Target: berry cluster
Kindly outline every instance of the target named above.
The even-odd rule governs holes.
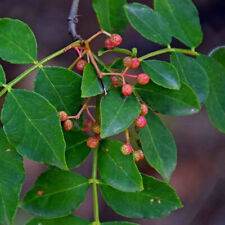
[[[118,34],[113,34],[109,37],[111,38],[106,39],[105,42],[105,48],[108,49],[113,49],[118,46],[122,43],[122,37]]]
[[[60,119],[60,120],[63,124],[63,126],[64,130],[69,131],[73,128],[74,124],[73,125],[72,119],[71,121],[68,117],[68,114],[66,112],[62,111],[61,111],[57,113],[59,114],[58,115]]]

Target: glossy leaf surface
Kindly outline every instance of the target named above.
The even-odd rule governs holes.
[[[102,98],[100,107],[101,109],[101,137],[106,137],[111,136],[117,134],[121,132],[130,126],[138,116],[140,112],[140,106],[136,98],[133,94],[127,97],[123,96],[121,92],[121,88],[115,88],[110,91],[109,91],[107,95]]]
[[[177,158],[177,151],[175,143],[171,133],[170,132],[161,121],[153,112],[149,111],[149,112],[145,117],[147,121],[147,125],[143,128],[139,128],[139,135],[141,143],[142,148],[146,159],[151,166],[159,172],[159,173],[164,179],[169,180],[176,166]]]
[[[173,53],[171,56],[171,61],[176,67],[183,82],[191,87],[197,95],[199,103],[202,105],[206,99],[208,95],[209,87],[208,82],[208,78],[206,72],[200,64],[193,58],[184,55],[180,53]]]
[[[135,89],[142,98],[149,106],[163,114],[170,115],[179,116],[192,114],[198,112],[200,108],[197,97],[190,87],[184,84],[183,83],[180,89],[181,90],[171,90],[161,87],[150,82],[149,84],[143,86],[139,85],[136,85]]]
[[[143,175],[144,189],[142,192],[136,192],[132,193],[119,191],[108,186],[103,184],[100,185],[100,189],[104,199],[109,206],[117,213],[123,216],[134,218],[146,218],[153,219],[162,217],[168,215],[172,211],[182,207],[182,205],[175,192],[167,183],[158,180],[152,177],[146,176],[148,175]]]
[[[61,125],[56,109],[44,98],[40,94],[25,90],[11,90],[6,97],[2,113],[2,120],[6,134],[11,142],[19,153],[35,161],[44,163],[56,166],[62,169],[68,169],[65,160],[65,143],[62,132]]]
[[[105,140],[101,142],[99,154],[98,168],[101,176],[101,178],[104,182],[117,189],[123,191],[132,192],[137,191],[141,191],[143,188],[142,178],[139,172],[133,159],[133,154],[127,155],[123,155],[120,149],[123,143],[118,141],[110,140]]]
[[[89,183],[88,179],[77,174],[72,172],[63,171],[61,170],[53,169],[47,171],[40,175],[35,184],[33,188],[28,192],[26,194],[22,202],[22,207],[30,213],[35,215],[39,217],[52,218],[60,217],[68,215],[77,208],[83,201],[86,195],[89,188]]]
[[[5,73],[2,66],[0,64],[0,87],[5,84],[6,84],[6,80]]]
[[[176,38],[182,42],[189,47],[196,47],[202,42],[203,36],[199,19],[198,12],[196,8],[191,0],[154,0],[154,7],[156,11],[160,13],[161,16],[165,19],[169,26],[171,31],[171,34]]]
[[[93,64],[87,64],[85,67],[82,79],[81,91],[82,93],[82,98],[99,95],[100,94],[104,92],[103,88],[97,73],[92,65]],[[102,80],[106,90],[110,87],[111,81],[110,82],[110,77],[106,76],[102,78]]]
[[[167,45],[171,43],[171,37],[169,28],[166,23],[164,19],[156,12],[147,6],[139,3],[131,3],[133,4],[129,4],[125,5],[125,12],[128,19],[128,20],[134,29],[138,31],[142,36],[149,40],[162,45]]]
[[[206,102],[206,106],[209,117],[214,126],[220,131],[225,133],[225,100],[224,102],[225,96],[225,69],[217,60],[212,57],[205,56],[201,54],[198,58],[198,60],[205,69],[207,72],[209,79],[209,94]]]
[[[35,91],[47,99],[56,107],[57,111],[64,111],[68,113],[68,115],[74,115],[79,109],[82,103],[81,94],[81,76],[72,71],[65,68],[59,67],[42,67],[39,71],[36,77],[35,84]]]
[[[87,148],[86,142],[89,136],[90,135],[88,135],[81,131],[77,131],[73,129],[69,132],[64,132],[65,139],[66,143],[66,160],[67,164],[70,169],[73,169],[77,167],[87,158],[91,151],[91,150],[88,146]]]
[[[48,219],[34,218],[29,221],[26,225],[40,225],[38,224],[45,225],[90,225],[92,224],[88,221],[82,218],[75,216],[68,216],[66,217],[59,218],[53,219]]]
[[[111,33],[117,33],[122,34],[125,29],[127,24],[127,20],[124,12],[123,5],[128,1],[124,0],[94,0],[93,3],[93,7],[97,15],[98,21],[100,26],[102,30],[105,30]]]
[[[221,46],[216,48],[210,53],[210,57],[211,56],[217,60],[219,62],[225,67],[225,46]]]
[[[21,188],[25,178],[25,174],[23,166],[23,159],[8,142],[7,138],[2,128],[0,128],[0,175],[1,179],[0,180],[0,223],[4,225],[9,225],[13,224],[13,220],[17,209]]]
[[[149,75],[153,82],[163,87],[171,89],[179,89],[180,87],[180,79],[178,73],[176,69],[173,65],[169,63],[164,61],[154,60],[146,60],[141,63],[143,71],[147,74]]]
[[[37,57],[37,48],[36,41],[34,35],[28,26],[28,25],[18,20],[7,18],[3,18],[1,19],[0,20],[0,57],[4,60],[13,63],[18,64],[22,64],[33,63],[36,61]]]

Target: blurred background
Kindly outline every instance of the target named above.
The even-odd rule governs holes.
[[[123,220],[134,221],[142,225],[146,224],[153,225],[225,225],[225,135],[218,132],[209,121],[204,107],[199,114],[186,117],[162,117],[173,133],[178,147],[178,164],[171,181],[171,185],[175,188],[183,203],[184,207],[165,218],[156,220],[142,220],[137,221],[124,218],[117,215],[100,199],[100,218],[104,221]],[[38,54],[40,59],[65,46],[70,43],[71,39],[67,31],[67,18],[72,0],[0,0],[0,17],[9,17],[22,20],[30,26],[36,37],[38,45]],[[208,54],[213,48],[225,44],[225,0],[196,0],[195,3],[199,11],[202,26],[204,34],[204,40],[201,46],[197,50],[203,53]],[[84,39],[98,31],[98,24],[90,0],[80,0],[78,32]],[[128,26],[123,38],[123,43],[121,47],[128,48],[137,47],[139,56],[160,48],[161,47],[144,39],[129,26]],[[25,167],[27,172],[25,184],[22,193],[22,197],[26,191],[31,188],[39,173],[47,168],[25,158]],[[8,81],[14,78],[30,66],[13,65],[0,60],[0,62],[6,72]],[[75,214],[92,220],[92,196],[90,191],[86,199]],[[72,51],[51,61],[48,65],[69,66],[73,61],[76,54]],[[83,166],[75,170],[89,177],[91,171],[91,155]],[[34,73],[16,86],[29,89],[33,88]],[[19,210],[16,220],[15,225],[23,225],[31,216]],[[155,172],[144,163],[139,165],[142,171],[149,174],[155,174]],[[104,38],[98,38],[93,46],[93,50],[97,50],[103,46]],[[107,55],[104,59],[108,63],[112,61],[116,56]],[[152,0],[136,0],[139,2],[152,6]],[[172,46],[184,47],[178,42],[174,41]],[[3,97],[0,100],[0,108],[2,107]],[[162,59],[168,60],[168,56],[164,55]]]

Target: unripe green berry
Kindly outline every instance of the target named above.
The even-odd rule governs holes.
[[[94,124],[92,128],[92,131],[96,134],[100,134],[101,132],[101,126],[98,124]]]

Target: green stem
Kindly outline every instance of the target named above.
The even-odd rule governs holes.
[[[97,180],[97,169],[98,153],[98,147],[94,149],[93,166],[92,174],[93,186],[93,199],[94,215],[94,224],[96,225],[100,225],[99,216],[99,212],[98,199]]]
[[[60,55],[64,53],[66,48],[71,45],[71,44],[66,47],[58,51],[43,59],[39,62],[26,70],[18,76],[13,80],[7,84],[5,88],[0,92],[0,98],[5,92],[6,94],[7,90],[14,86],[16,84],[28,75],[33,71],[38,68],[40,67],[47,62]],[[78,45],[80,41],[75,41],[77,42],[71,43],[77,45]]]
[[[190,55],[195,56],[199,55],[198,54],[198,53],[192,50],[187,49],[173,48],[164,48],[166,49],[161,49],[147,54],[138,58],[140,62],[141,61],[142,61],[148,58],[156,56],[161,54],[173,52],[177,52]]]

